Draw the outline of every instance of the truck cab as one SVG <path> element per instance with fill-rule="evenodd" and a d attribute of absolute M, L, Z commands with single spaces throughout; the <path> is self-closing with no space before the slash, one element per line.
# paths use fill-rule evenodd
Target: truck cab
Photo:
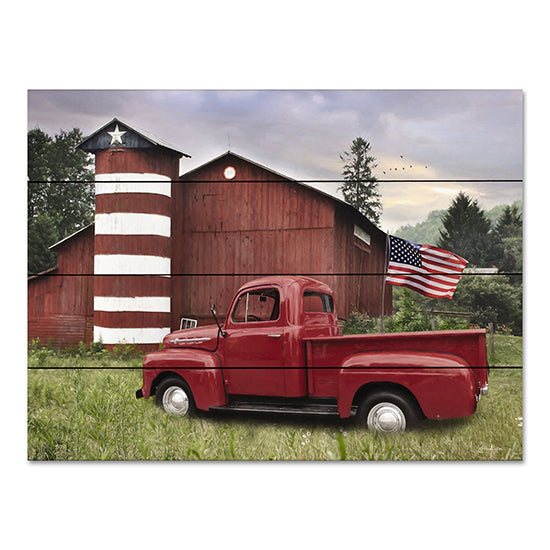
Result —
<path fill-rule="evenodd" d="M 312 279 L 304 278 L 278 278 L 274 279 L 261 279 L 241 289 L 234 298 L 223 328 L 225 335 L 219 346 L 219 356 L 224 368 L 227 394 L 291 397 L 305 396 L 307 392 L 305 372 L 305 352 L 302 343 L 305 336 L 333 336 L 339 334 L 334 306 L 334 299 L 330 288 Z"/>

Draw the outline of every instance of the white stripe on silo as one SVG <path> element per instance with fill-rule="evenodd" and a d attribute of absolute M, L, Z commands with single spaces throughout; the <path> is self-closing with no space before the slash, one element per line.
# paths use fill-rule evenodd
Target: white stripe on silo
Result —
<path fill-rule="evenodd" d="M 154 312 L 165 312 L 170 313 L 170 297 L 158 296 L 117 297 L 105 296 L 96 296 L 94 299 L 94 311 L 120 312 L 125 311 Z"/>
<path fill-rule="evenodd" d="M 128 193 L 148 193 L 164 195 L 171 198 L 171 181 L 169 177 L 157 174 L 141 173 L 118 173 L 114 174 L 96 174 L 95 179 L 95 194 Z"/>
<path fill-rule="evenodd" d="M 113 328 L 94 326 L 94 342 L 101 342 L 105 344 L 156 344 L 162 342 L 163 338 L 172 331 L 169 327 L 149 328 Z"/>
<path fill-rule="evenodd" d="M 135 255 L 114 254 L 110 255 L 94 255 L 94 271 L 95 275 L 155 275 L 170 276 L 171 270 L 171 259 L 165 257 L 142 255 Z"/>
<path fill-rule="evenodd" d="M 95 219 L 95 235 L 156 235 L 170 237 L 171 233 L 171 217 L 157 214 L 131 213 L 118 213 L 112 213 L 96 214 Z"/>

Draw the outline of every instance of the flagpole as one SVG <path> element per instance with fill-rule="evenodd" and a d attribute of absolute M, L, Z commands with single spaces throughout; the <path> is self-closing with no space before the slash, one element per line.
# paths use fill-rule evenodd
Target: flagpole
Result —
<path fill-rule="evenodd" d="M 384 333 L 384 322 L 385 300 L 385 285 L 387 273 L 387 264 L 388 250 L 389 236 L 388 232 L 385 232 L 386 237 L 385 240 L 385 246 L 384 265 L 383 267 L 384 271 L 382 287 L 381 319 L 380 330 L 381 333 Z"/>

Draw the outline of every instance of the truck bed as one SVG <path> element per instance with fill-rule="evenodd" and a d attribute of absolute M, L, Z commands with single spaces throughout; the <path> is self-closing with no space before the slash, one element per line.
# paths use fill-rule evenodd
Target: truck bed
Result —
<path fill-rule="evenodd" d="M 399 368 L 420 369 L 439 368 L 439 362 L 434 357 L 447 356 L 469 366 L 480 383 L 486 375 L 487 359 L 486 351 L 485 330 L 470 330 L 437 331 L 320 337 L 304 338 L 308 371 L 308 392 L 310 396 L 330 396 L 337 395 L 338 375 L 345 361 L 351 356 L 365 352 L 372 356 L 373 368 L 380 369 L 395 369 L 395 367 L 384 367 L 384 363 L 391 354 L 398 354 L 403 358 L 404 366 Z"/>

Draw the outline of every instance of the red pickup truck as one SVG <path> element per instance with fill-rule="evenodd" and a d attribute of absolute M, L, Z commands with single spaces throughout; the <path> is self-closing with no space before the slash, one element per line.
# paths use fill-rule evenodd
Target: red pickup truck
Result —
<path fill-rule="evenodd" d="M 326 285 L 308 277 L 270 277 L 251 281 L 237 292 L 224 323 L 176 331 L 163 338 L 163 349 L 146 355 L 143 364 L 143 387 L 136 392 L 136 398 L 155 396 L 156 403 L 169 413 L 184 416 L 197 409 L 332 414 L 345 418 L 353 416 L 370 429 L 385 433 L 399 431 L 418 425 L 423 418 L 439 419 L 463 417 L 474 414 L 480 396 L 488 393 L 488 375 L 485 330 L 469 330 L 340 336 L 332 290 Z"/>

